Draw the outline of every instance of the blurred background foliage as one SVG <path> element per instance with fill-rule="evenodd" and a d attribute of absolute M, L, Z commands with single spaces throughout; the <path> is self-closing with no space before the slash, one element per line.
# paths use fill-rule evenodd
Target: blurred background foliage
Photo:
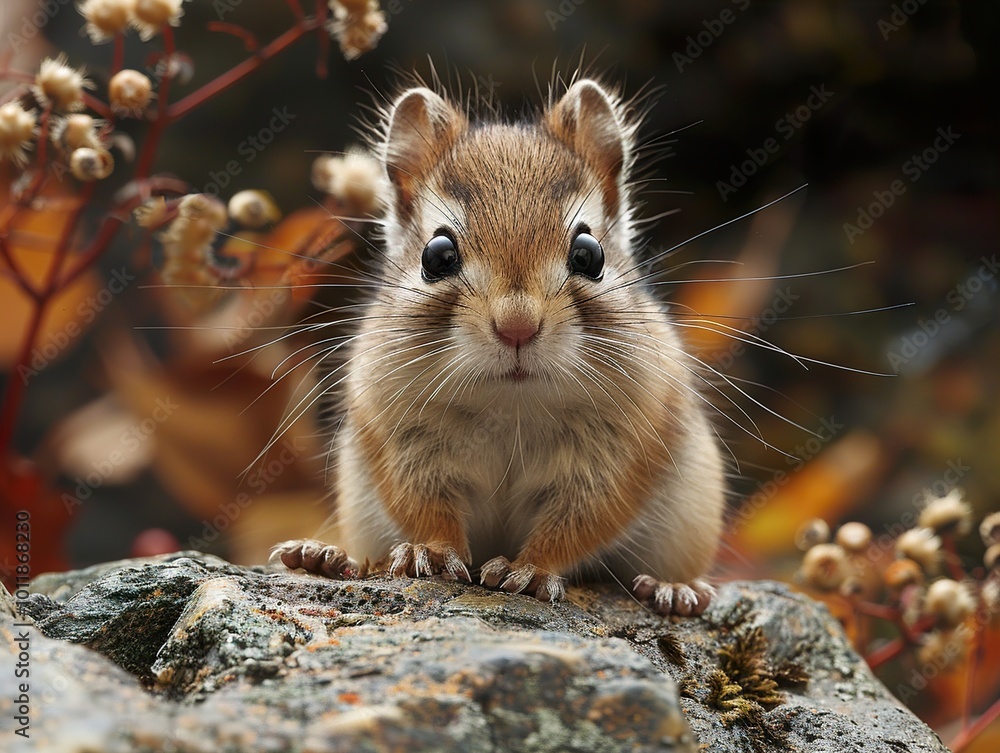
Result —
<path fill-rule="evenodd" d="M 375 50 L 347 63 L 332 50 L 327 79 L 316 78 L 317 43 L 310 36 L 176 124 L 165 135 L 154 169 L 226 198 L 241 189 L 265 188 L 285 212 L 317 209 L 309 172 L 318 152 L 339 152 L 360 141 L 355 129 L 367 106 L 393 95 L 400 70 L 428 74 L 431 62 L 445 80 L 487 90 L 510 116 L 531 115 L 555 70 L 566 76 L 580 60 L 629 95 L 647 91 L 641 162 L 655 179 L 640 195 L 644 217 L 679 210 L 643 228 L 650 254 L 717 227 L 671 257 L 680 266 L 668 279 L 716 280 L 660 289 L 676 309 L 759 335 L 785 351 L 838 366 L 825 367 L 693 328 L 688 332 L 704 358 L 731 378 L 713 398 L 725 416 L 717 423 L 738 464 L 733 483 L 733 518 L 719 570 L 725 577 L 791 577 L 798 563 L 793 532 L 808 517 L 865 521 L 879 540 L 910 526 L 928 488 L 939 494 L 961 485 L 978 518 L 1000 507 L 1000 308 L 998 304 L 998 148 L 996 3 L 952 0 L 895 3 L 860 0 L 691 1 L 507 0 L 492 2 L 394 0 L 383 4 L 389 29 Z M 322 444 L 314 426 L 300 424 L 260 490 L 239 475 L 269 439 L 296 392 L 293 386 L 267 392 L 272 369 L 298 345 L 235 367 L 217 359 L 235 351 L 232 342 L 205 344 L 206 330 L 156 329 L 206 325 L 187 313 L 157 276 L 158 248 L 133 224 L 60 308 L 68 320 L 123 267 L 137 276 L 56 359 L 32 376 L 17 426 L 16 448 L 36 464 L 56 506 L 50 541 L 53 566 L 75 566 L 176 546 L 208 549 L 242 562 L 260 562 L 274 540 L 317 533 L 326 515 Z M 173 88 L 179 98 L 248 56 L 238 38 L 205 30 L 210 21 L 238 22 L 266 42 L 291 24 L 286 4 L 261 0 L 187 2 L 176 45 L 192 58 L 191 80 Z M 89 43 L 72 3 L 59 3 L 38 36 L 16 50 L 11 66 L 33 72 L 41 55 L 62 50 L 97 82 L 107 81 L 112 48 Z M 64 516 L 60 498 L 167 394 L 180 406 L 90 495 Z M 0 288 L 0 353 L 9 367 L 22 331 L 25 303 L 10 285 Z M 934 725 L 956 718 L 948 686 L 914 700 Z M 133 33 L 126 44 L 125 65 L 144 70 L 159 42 L 141 43 Z M 6 39 L 38 5 L 7 1 L 0 19 Z M 254 498 L 222 526 L 211 523 L 241 491 Z M 980 563 L 984 548 L 973 535 L 960 551 L 970 570 Z M 745 221 L 724 224 L 805 184 L 809 187 Z M 249 316 L 245 308 L 220 319 L 222 334 Z M 147 124 L 132 122 L 120 126 L 140 141 Z M 286 244 L 313 226 L 284 227 Z M 270 127 L 274 138 L 258 150 L 252 140 Z M 243 342 L 248 348 L 275 335 L 263 330 Z M 996 695 L 996 681 L 983 683 L 983 698 Z M 106 199 L 117 187 L 114 175 L 102 189 Z"/>

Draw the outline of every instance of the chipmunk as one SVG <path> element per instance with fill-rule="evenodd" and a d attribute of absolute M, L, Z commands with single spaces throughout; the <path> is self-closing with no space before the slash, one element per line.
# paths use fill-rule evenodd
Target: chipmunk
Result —
<path fill-rule="evenodd" d="M 660 614 L 700 614 L 715 592 L 700 576 L 710 567 L 719 541 L 724 507 L 723 465 L 702 388 L 701 365 L 687 350 L 664 307 L 645 285 L 637 247 L 630 171 L 634 163 L 636 124 L 619 96 L 592 79 L 578 79 L 532 123 L 471 122 L 465 111 L 426 87 L 408 88 L 388 107 L 377 148 L 389 187 L 380 285 L 367 305 L 344 368 L 342 425 L 332 449 L 337 461 L 337 546 L 306 540 L 283 542 L 273 552 L 285 565 L 336 578 L 356 577 L 372 568 L 412 577 L 437 575 L 471 582 L 476 567 L 483 585 L 554 601 L 564 598 L 567 577 L 614 576 Z"/>

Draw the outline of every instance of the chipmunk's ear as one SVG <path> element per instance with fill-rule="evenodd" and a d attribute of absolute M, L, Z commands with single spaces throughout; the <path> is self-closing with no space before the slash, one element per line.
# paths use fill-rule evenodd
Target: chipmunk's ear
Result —
<path fill-rule="evenodd" d="M 583 79 L 574 83 L 565 94 L 546 114 L 547 123 L 553 134 L 581 157 L 600 179 L 606 206 L 610 213 L 616 213 L 619 207 L 626 165 L 631 147 L 631 128 L 625 123 L 616 100 L 592 79 Z"/>
<path fill-rule="evenodd" d="M 443 153 L 449 149 L 467 125 L 465 117 L 434 92 L 426 88 L 421 87 L 407 90 L 396 100 L 389 115 L 384 155 L 387 172 L 396 194 L 398 209 L 406 213 L 412 205 L 417 189 Z"/>

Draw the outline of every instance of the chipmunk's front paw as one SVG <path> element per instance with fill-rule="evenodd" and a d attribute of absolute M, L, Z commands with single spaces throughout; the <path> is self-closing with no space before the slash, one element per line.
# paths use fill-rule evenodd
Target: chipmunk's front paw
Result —
<path fill-rule="evenodd" d="M 301 568 L 311 573 L 334 579 L 353 579 L 359 577 L 360 569 L 358 563 L 347 555 L 341 548 L 315 540 L 304 539 L 281 542 L 273 547 L 270 556 L 271 561 L 279 560 L 287 567 L 291 569 Z"/>
<path fill-rule="evenodd" d="M 390 551 L 387 570 L 393 577 L 415 577 L 441 575 L 448 579 L 472 582 L 463 558 L 455 548 L 449 545 L 400 543 Z"/>
<path fill-rule="evenodd" d="M 500 556 L 486 562 L 480 569 L 480 579 L 482 584 L 488 587 L 501 589 L 511 593 L 522 593 L 534 596 L 539 600 L 554 602 L 562 600 L 565 596 L 565 579 L 557 575 L 543 571 L 532 564 L 518 561 L 511 563 L 507 558 Z"/>
<path fill-rule="evenodd" d="M 633 582 L 633 592 L 640 600 L 649 602 L 651 607 L 660 615 L 696 616 L 702 614 L 716 594 L 714 587 L 704 580 L 696 579 L 689 584 L 664 582 L 647 575 L 638 575 Z"/>

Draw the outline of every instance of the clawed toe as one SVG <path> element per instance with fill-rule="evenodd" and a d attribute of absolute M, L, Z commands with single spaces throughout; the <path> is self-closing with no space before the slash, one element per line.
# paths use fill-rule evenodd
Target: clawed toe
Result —
<path fill-rule="evenodd" d="M 388 573 L 395 577 L 418 577 L 440 575 L 447 579 L 472 581 L 465 563 L 454 547 L 443 545 L 401 543 L 394 547 L 389 555 Z"/>
<path fill-rule="evenodd" d="M 539 600 L 554 602 L 562 600 L 565 596 L 565 580 L 560 576 L 542 571 L 530 563 L 512 563 L 506 558 L 501 556 L 488 561 L 480 568 L 480 581 L 485 586 L 500 589 L 510 593 L 522 593 L 534 596 Z"/>
<path fill-rule="evenodd" d="M 672 583 L 658 580 L 648 575 L 638 575 L 633 582 L 633 591 L 638 599 L 649 602 L 650 606 L 660 615 L 697 616 L 703 613 L 716 594 L 714 587 L 704 580 L 696 579 L 687 584 L 681 583 Z"/>
<path fill-rule="evenodd" d="M 272 548 L 270 561 L 279 561 L 290 569 L 302 569 L 311 573 L 334 579 L 353 579 L 359 576 L 360 570 L 358 563 L 338 547 L 315 540 L 303 539 L 305 540 L 291 540 L 279 543 Z"/>

